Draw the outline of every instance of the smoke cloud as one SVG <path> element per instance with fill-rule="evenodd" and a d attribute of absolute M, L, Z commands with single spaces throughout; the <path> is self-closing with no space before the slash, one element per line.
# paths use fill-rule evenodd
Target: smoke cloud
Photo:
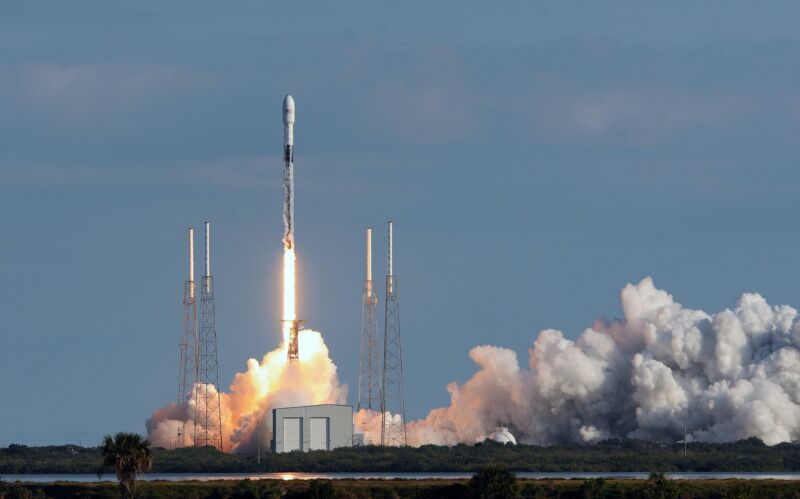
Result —
<path fill-rule="evenodd" d="M 625 318 L 613 321 L 599 320 L 575 341 L 567 340 L 560 331 L 549 329 L 540 332 L 529 352 L 528 367 L 521 367 L 514 351 L 493 346 L 477 346 L 468 355 L 480 368 L 464 385 L 449 383 L 450 407 L 433 409 L 425 419 L 408 423 L 408 436 L 410 445 L 473 443 L 495 430 L 499 424 L 507 424 L 520 442 L 533 444 L 588 443 L 615 437 L 668 441 L 683 440 L 685 417 L 689 441 L 728 442 L 755 436 L 770 445 L 799 440 L 800 431 L 800 323 L 797 311 L 790 306 L 771 306 L 758 294 L 743 294 L 733 308 L 713 314 L 681 307 L 668 292 L 657 289 L 649 277 L 636 285 L 628 284 L 620 294 Z M 370 421 L 370 415 L 360 414 L 361 421 Z"/>
<path fill-rule="evenodd" d="M 297 362 L 288 362 L 286 343 L 266 354 L 260 362 L 255 359 L 248 360 L 246 371 L 236 374 L 227 393 L 221 392 L 221 409 L 224 451 L 249 452 L 255 450 L 258 424 L 262 423 L 261 430 L 262 444 L 266 446 L 271 438 L 271 408 L 276 407 L 330 403 L 345 403 L 347 396 L 347 385 L 339 383 L 336 366 L 330 358 L 328 350 L 320 333 L 310 330 L 302 330 L 298 337 L 300 355 Z M 192 419 L 197 401 L 191 399 L 188 405 L 171 404 L 155 411 L 146 423 L 149 438 L 155 446 L 170 448 L 191 444 L 194 429 Z M 177 441 L 178 428 L 184 426 L 184 442 Z"/>
<path fill-rule="evenodd" d="M 689 441 L 724 442 L 756 437 L 770 445 L 800 440 L 800 318 L 794 307 L 770 305 L 758 294 L 743 294 L 732 308 L 713 314 L 685 308 L 647 278 L 635 285 L 629 284 L 620 292 L 624 318 L 615 321 L 598 320 L 575 341 L 565 338 L 562 332 L 552 329 L 542 330 L 529 350 L 528 366 L 521 368 L 515 351 L 490 345 L 474 347 L 468 355 L 480 368 L 466 383 L 449 383 L 450 406 L 432 410 L 425 419 L 407 423 L 408 445 L 473 443 L 484 438 L 502 424 L 510 427 L 518 442 L 531 444 L 588 443 L 619 437 L 675 442 L 683 439 L 685 419 Z M 326 403 L 346 403 L 347 387 L 338 381 L 337 370 L 319 333 L 305 329 L 300 334 L 300 362 L 287 363 L 286 344 L 265 355 L 261 362 L 249 359 L 246 371 L 236 375 L 227 393 L 221 393 L 225 451 L 254 451 L 256 423 L 263 420 L 264 442 L 269 440 L 272 407 Z M 194 400 L 186 408 L 173 404 L 156 411 L 146 424 L 153 444 L 173 448 L 179 425 L 184 424 L 189 445 Z M 355 415 L 355 430 L 364 433 L 366 443 L 380 443 L 381 412 L 362 410 Z"/>

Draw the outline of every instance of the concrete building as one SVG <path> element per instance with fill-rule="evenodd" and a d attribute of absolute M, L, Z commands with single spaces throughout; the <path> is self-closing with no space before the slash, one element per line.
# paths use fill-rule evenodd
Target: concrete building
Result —
<path fill-rule="evenodd" d="M 272 410 L 273 424 L 273 438 L 271 444 L 273 452 L 280 453 L 298 450 L 306 451 L 315 450 L 330 450 L 340 447 L 348 447 L 353 445 L 353 414 L 352 407 L 348 405 L 322 404 L 322 405 L 276 408 Z"/>

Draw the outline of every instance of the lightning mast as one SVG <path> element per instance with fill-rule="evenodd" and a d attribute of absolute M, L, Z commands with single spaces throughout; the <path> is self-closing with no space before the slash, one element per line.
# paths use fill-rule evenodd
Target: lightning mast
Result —
<path fill-rule="evenodd" d="M 391 220 L 388 224 L 388 271 L 386 279 L 384 331 L 383 373 L 381 391 L 381 445 L 388 446 L 406 446 L 406 434 L 404 408 L 403 377 L 400 325 L 399 298 L 397 280 L 393 273 L 393 225 Z"/>
<path fill-rule="evenodd" d="M 195 385 L 194 443 L 195 447 L 213 446 L 222 452 L 222 433 L 218 379 L 217 337 L 215 322 L 215 307 L 213 285 L 210 260 L 210 223 L 205 221 L 205 271 L 201 283 L 200 314 L 200 322 L 198 348 L 198 379 Z"/>
<path fill-rule="evenodd" d="M 381 346 L 379 342 L 377 326 L 377 296 L 374 291 L 372 276 L 372 229 L 368 227 L 366 240 L 367 248 L 366 256 L 367 258 L 366 279 L 363 293 L 362 306 L 360 347 L 359 394 L 357 409 L 379 410 L 381 402 L 380 392 L 381 378 L 380 362 Z"/>
<path fill-rule="evenodd" d="M 194 229 L 190 227 L 188 231 L 189 263 L 189 270 L 188 277 L 184 284 L 183 303 L 183 314 L 181 338 L 179 348 L 180 352 L 179 371 L 178 404 L 188 411 L 188 403 L 191 397 L 191 390 L 198 378 L 198 352 L 197 348 L 198 342 L 197 316 L 194 275 Z M 178 428 L 177 447 L 185 447 L 185 427 L 182 423 Z"/>

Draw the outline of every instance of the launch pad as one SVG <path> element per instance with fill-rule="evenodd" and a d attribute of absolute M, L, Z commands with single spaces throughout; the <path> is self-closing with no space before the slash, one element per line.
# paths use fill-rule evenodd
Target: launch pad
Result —
<path fill-rule="evenodd" d="M 298 319 L 296 320 L 291 320 L 281 321 L 285 324 L 289 324 L 288 346 L 287 351 L 287 357 L 289 361 L 297 361 L 299 354 L 298 337 L 303 321 Z"/>

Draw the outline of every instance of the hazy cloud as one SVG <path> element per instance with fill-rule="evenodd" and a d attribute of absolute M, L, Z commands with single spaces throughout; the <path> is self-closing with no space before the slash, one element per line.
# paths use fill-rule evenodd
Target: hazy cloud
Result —
<path fill-rule="evenodd" d="M 187 88 L 196 88 L 211 83 L 211 77 L 203 71 L 170 65 L 132 64 L 82 64 L 76 65 L 52 63 L 39 64 L 6 65 L 0 68 L 0 81 L 4 90 L 0 90 L 0 96 L 10 100 L 22 101 L 25 106 L 44 111 L 63 113 L 104 113 L 117 111 L 121 108 L 128 108 L 155 98 L 176 93 Z"/>
<path fill-rule="evenodd" d="M 220 160 L 176 162 L 167 162 L 160 164 L 128 164 L 123 167 L 108 168 L 101 165 L 78 164 L 74 165 L 40 164 L 15 167 L 7 167 L 0 169 L 3 179 L 2 186 L 11 188 L 19 186 L 55 186 L 60 187 L 101 185 L 106 186 L 122 185 L 131 186 L 161 184 L 198 186 L 199 184 L 237 190 L 263 189 L 272 186 L 280 185 L 280 180 L 269 174 L 270 169 L 275 170 L 282 160 L 280 156 L 265 155 L 256 157 L 236 157 Z"/>

